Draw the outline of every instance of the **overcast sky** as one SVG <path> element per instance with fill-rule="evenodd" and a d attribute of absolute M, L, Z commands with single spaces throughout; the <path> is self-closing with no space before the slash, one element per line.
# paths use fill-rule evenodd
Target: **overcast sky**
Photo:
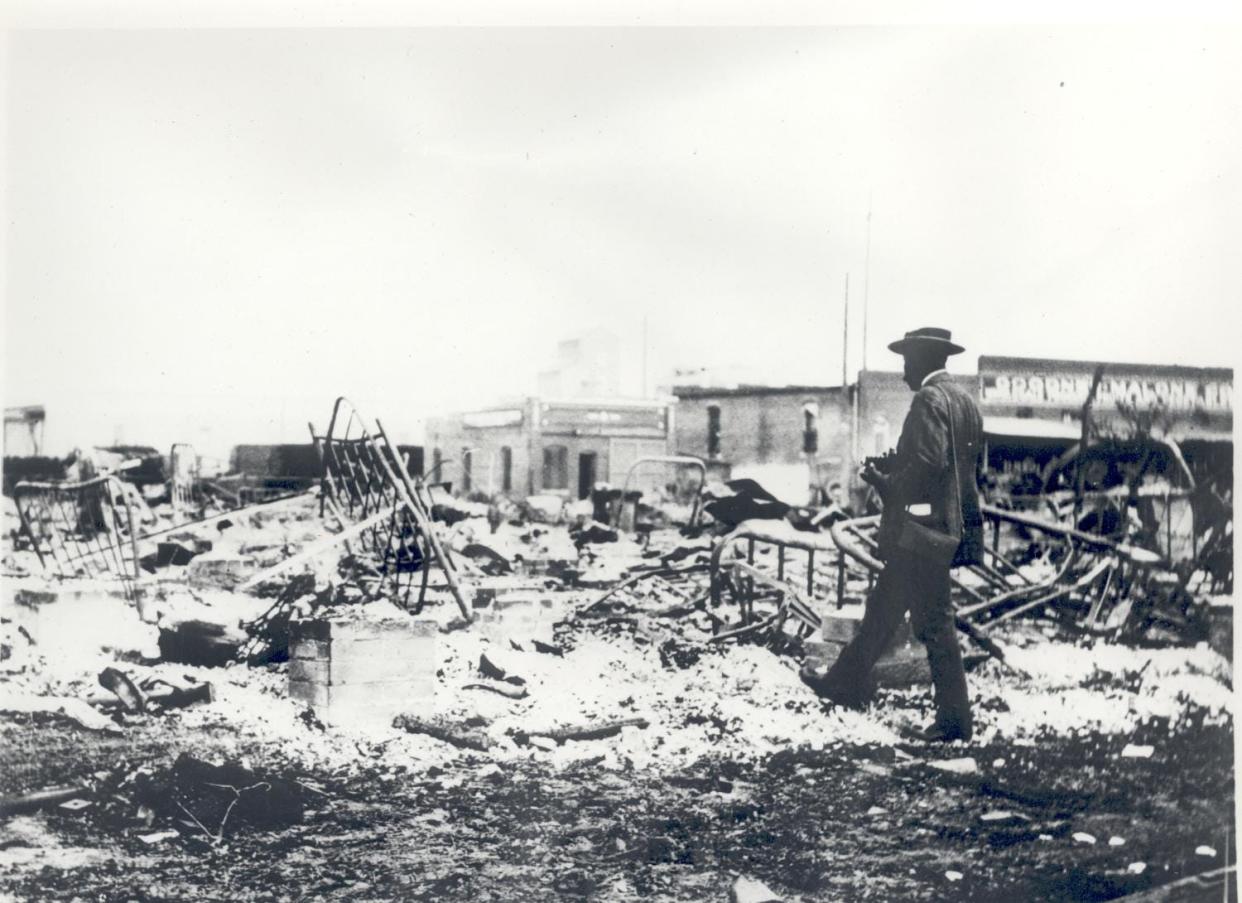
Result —
<path fill-rule="evenodd" d="M 913 326 L 944 325 L 969 348 L 959 368 L 972 371 L 978 353 L 1211 365 L 1232 364 L 1239 342 L 1242 153 L 1237 28 L 1156 28 L 492 29 L 13 31 L 7 48 L 5 404 L 45 403 L 51 450 L 121 440 L 165 446 L 178 439 L 214 451 L 240 441 L 305 441 L 308 418 L 323 429 L 333 397 L 344 393 L 415 441 L 420 416 L 532 391 L 558 340 L 600 325 L 620 334 L 631 362 L 627 386 L 637 392 L 643 317 L 648 317 L 652 383 L 676 367 L 739 365 L 770 382 L 840 383 L 845 276 L 850 282 L 850 372 L 862 365 L 862 299 L 868 298 L 867 365 L 896 368 L 884 344 Z"/>

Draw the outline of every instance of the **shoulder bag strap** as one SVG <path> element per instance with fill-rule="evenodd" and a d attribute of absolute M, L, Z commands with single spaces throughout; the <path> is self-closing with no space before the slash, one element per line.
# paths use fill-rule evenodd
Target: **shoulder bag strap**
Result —
<path fill-rule="evenodd" d="M 955 436 L 953 403 L 951 395 L 941 386 L 941 392 L 946 401 L 949 425 L 950 462 L 951 468 L 952 495 L 956 510 L 956 519 L 958 523 L 958 537 L 964 536 L 965 530 L 962 513 L 962 504 Z"/>

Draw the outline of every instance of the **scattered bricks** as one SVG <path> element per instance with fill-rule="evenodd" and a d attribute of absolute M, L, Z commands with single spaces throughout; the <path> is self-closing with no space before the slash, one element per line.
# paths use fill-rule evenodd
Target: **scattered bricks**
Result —
<path fill-rule="evenodd" d="M 249 578 L 257 571 L 257 565 L 254 559 L 248 556 L 231 556 L 213 552 L 194 557 L 187 566 L 186 577 L 191 586 L 220 588 L 232 590 Z"/>
<path fill-rule="evenodd" d="M 430 712 L 434 706 L 437 628 L 435 622 L 405 618 L 379 621 L 321 619 L 294 621 L 290 626 L 289 696 L 310 705 L 321 720 L 333 725 L 365 723 L 388 724 L 399 713 Z"/>

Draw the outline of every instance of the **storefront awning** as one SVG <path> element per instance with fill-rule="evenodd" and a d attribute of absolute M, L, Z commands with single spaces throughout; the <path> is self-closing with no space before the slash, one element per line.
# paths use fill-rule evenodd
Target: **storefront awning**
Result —
<path fill-rule="evenodd" d="M 1081 439 L 1081 427 L 1074 424 L 1039 418 L 1023 418 L 1007 416 L 984 416 L 984 434 L 990 437 L 1006 437 L 1036 439 L 1051 439 L 1073 441 Z"/>

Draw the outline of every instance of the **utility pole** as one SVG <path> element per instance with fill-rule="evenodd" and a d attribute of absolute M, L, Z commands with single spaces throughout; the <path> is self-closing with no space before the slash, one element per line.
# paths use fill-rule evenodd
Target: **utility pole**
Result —
<path fill-rule="evenodd" d="M 848 386 L 848 340 L 849 318 L 849 274 L 847 273 L 845 279 L 844 323 L 843 334 L 842 387 Z"/>
<path fill-rule="evenodd" d="M 868 325 L 869 277 L 869 264 L 871 241 L 871 218 L 872 212 L 871 197 L 869 193 L 867 221 L 864 284 L 863 319 L 862 332 L 862 360 L 861 369 L 866 370 L 867 341 Z"/>
<path fill-rule="evenodd" d="M 643 319 L 642 332 L 642 398 L 648 397 L 648 316 L 645 312 Z"/>

